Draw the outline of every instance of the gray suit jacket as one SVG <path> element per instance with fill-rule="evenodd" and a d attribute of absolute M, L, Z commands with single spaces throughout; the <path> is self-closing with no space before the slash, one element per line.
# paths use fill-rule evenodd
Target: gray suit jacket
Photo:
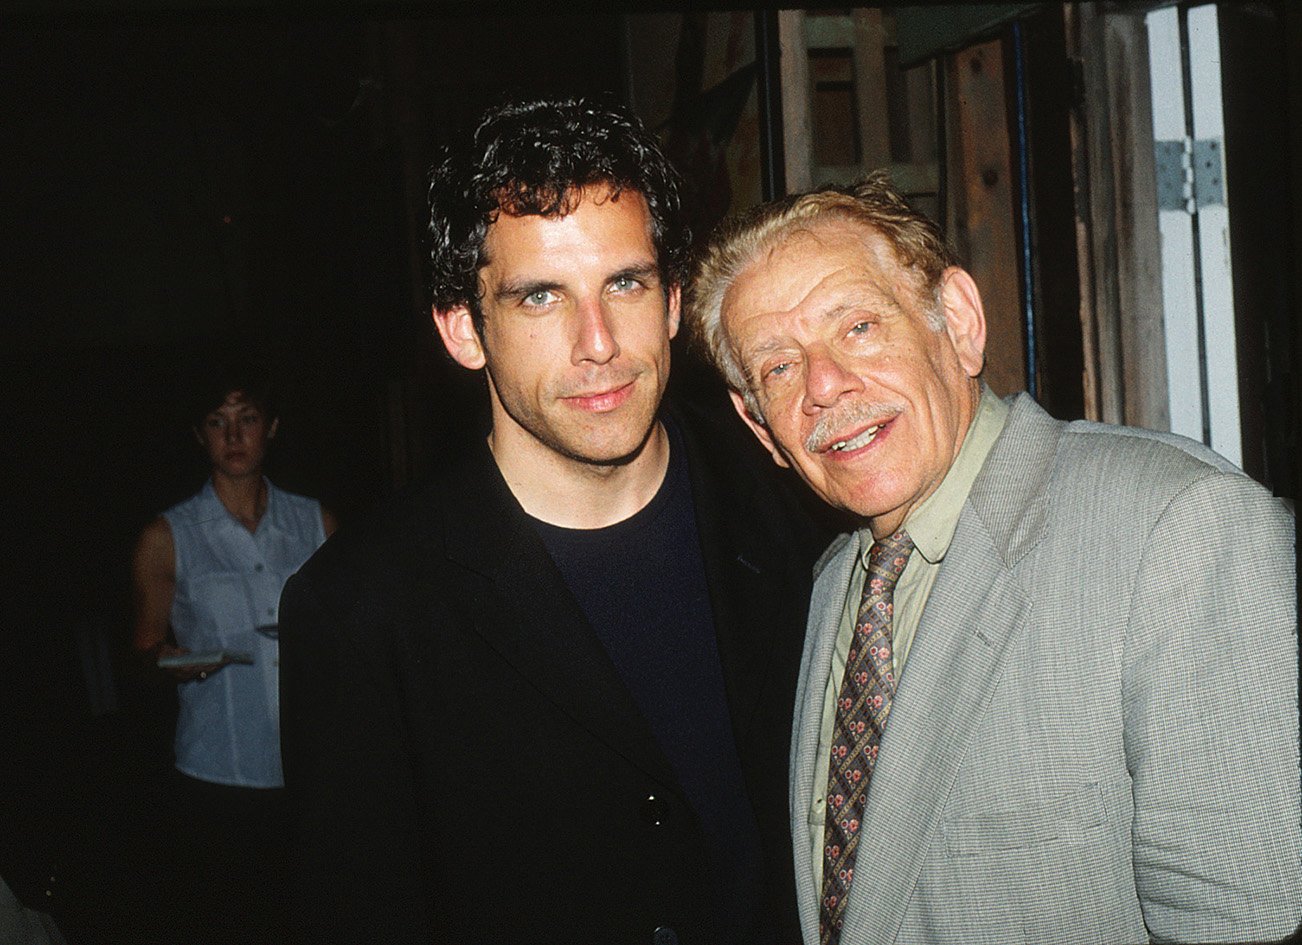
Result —
<path fill-rule="evenodd" d="M 971 492 L 923 615 L 895 699 L 870 790 L 842 941 L 846 943 L 1101 943 L 1277 939 L 1294 930 L 1302 916 L 1302 810 L 1299 799 L 1297 627 L 1292 517 L 1265 490 L 1209 451 L 1183 438 L 1084 422 L 1058 423 L 1024 395 L 1019 397 Z M 824 690 L 858 542 L 842 537 L 819 564 L 798 692 L 791 764 L 791 812 L 794 837 L 806 838 Z M 818 942 L 818 898 L 806 844 L 796 843 L 796 871 L 804 938 Z"/>

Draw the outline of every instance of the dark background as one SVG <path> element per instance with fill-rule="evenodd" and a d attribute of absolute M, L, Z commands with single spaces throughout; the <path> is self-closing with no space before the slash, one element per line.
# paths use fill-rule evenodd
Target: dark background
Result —
<path fill-rule="evenodd" d="M 166 878 L 149 872 L 171 829 L 159 815 L 161 779 L 171 765 L 172 687 L 152 682 L 129 654 L 129 558 L 136 535 L 157 512 L 198 489 L 208 471 L 181 410 L 193 366 L 228 348 L 267 361 L 278 381 L 283 416 L 267 472 L 282 487 L 320 497 L 345 521 L 436 463 L 476 427 L 477 382 L 441 356 L 428 314 L 421 261 L 423 177 L 435 146 L 461 123 L 509 91 L 621 91 L 621 31 L 613 17 L 564 15 L 412 18 L 386 10 L 370 16 L 122 10 L 113 14 L 20 14 L 0 26 L 0 87 L 3 91 L 3 269 L 4 561 L 0 640 L 5 815 L 0 820 L 0 873 L 27 902 L 53 914 L 71 941 L 139 941 L 133 921 L 166 894 Z"/>

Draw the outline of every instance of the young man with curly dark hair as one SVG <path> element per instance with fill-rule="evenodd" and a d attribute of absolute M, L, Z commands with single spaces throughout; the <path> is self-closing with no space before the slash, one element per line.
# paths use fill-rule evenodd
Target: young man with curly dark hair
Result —
<path fill-rule="evenodd" d="M 293 579 L 281 606 L 283 748 L 287 783 L 298 820 L 301 924 L 310 942 L 412 942 L 775 943 L 797 941 L 785 770 L 811 566 L 821 539 L 727 417 L 662 402 L 680 310 L 680 281 L 688 246 L 675 175 L 652 135 L 622 106 L 569 98 L 496 107 L 435 166 L 430 184 L 434 323 L 452 359 L 485 377 L 492 424 L 487 437 L 433 481 L 360 527 L 342 532 Z"/>

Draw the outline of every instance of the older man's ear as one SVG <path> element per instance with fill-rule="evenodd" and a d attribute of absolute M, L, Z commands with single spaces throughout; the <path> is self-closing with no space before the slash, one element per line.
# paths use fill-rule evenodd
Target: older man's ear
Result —
<path fill-rule="evenodd" d="M 984 363 L 984 350 L 986 342 L 986 323 L 979 291 L 971 275 L 964 269 L 955 266 L 949 268 L 942 274 L 940 300 L 945 317 L 946 331 L 962 366 L 969 377 L 975 378 L 980 374 Z"/>
<path fill-rule="evenodd" d="M 753 415 L 746 405 L 743 396 L 734 390 L 729 392 L 734 407 L 738 414 L 773 458 L 777 465 L 784 468 L 789 468 L 790 464 L 782 454 L 766 427 L 760 419 Z"/>

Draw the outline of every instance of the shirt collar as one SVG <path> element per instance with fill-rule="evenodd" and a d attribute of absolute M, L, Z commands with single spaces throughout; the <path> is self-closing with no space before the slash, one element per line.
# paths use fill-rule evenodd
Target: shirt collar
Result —
<path fill-rule="evenodd" d="M 204 512 L 207 519 L 216 521 L 243 532 L 249 532 L 227 509 L 216 492 L 211 477 L 205 483 L 200 493 L 204 503 Z M 279 504 L 275 496 L 275 489 L 265 475 L 262 480 L 266 488 L 267 504 L 258 527 L 253 534 L 261 533 L 265 530 L 282 530 L 279 521 Z"/>
<path fill-rule="evenodd" d="M 939 487 L 909 514 L 904 525 L 917 550 L 928 563 L 936 564 L 943 560 L 954 535 L 966 499 L 994 443 L 1002 431 L 1008 415 L 1008 406 L 982 382 L 977 411 L 954 461 Z M 860 529 L 861 562 L 866 566 L 867 556 L 874 539 L 868 527 Z"/>

